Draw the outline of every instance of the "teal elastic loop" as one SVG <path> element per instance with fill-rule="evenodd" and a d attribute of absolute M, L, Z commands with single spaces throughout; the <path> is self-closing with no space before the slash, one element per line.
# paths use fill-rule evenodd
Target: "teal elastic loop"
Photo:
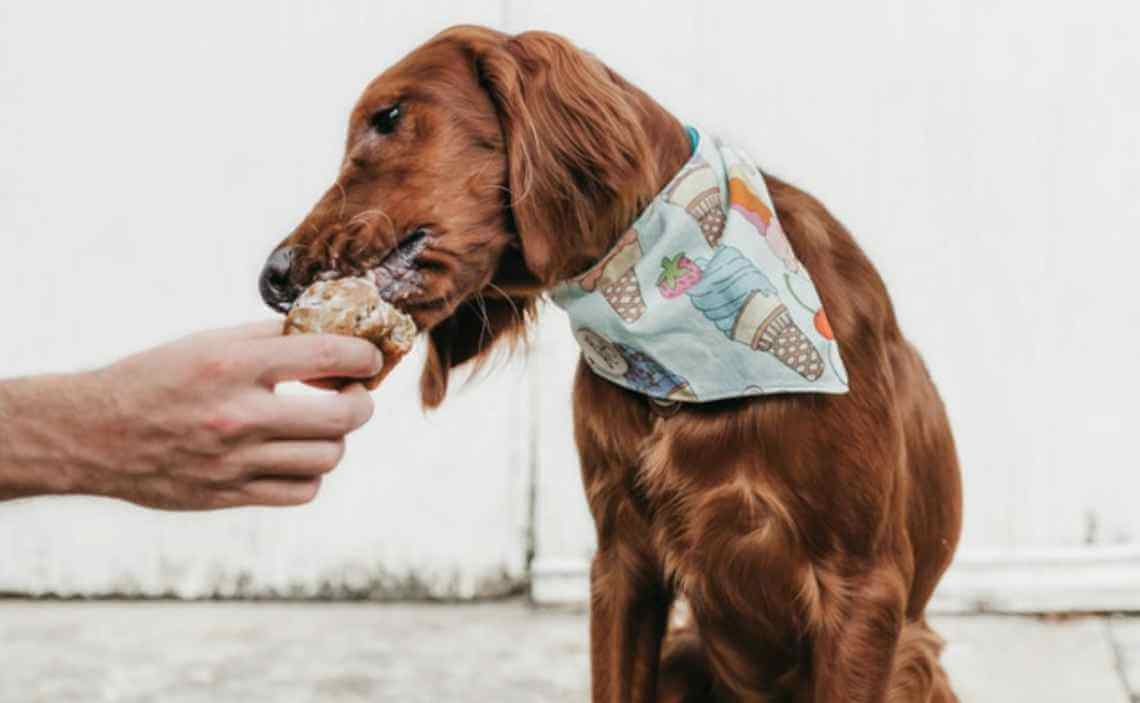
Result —
<path fill-rule="evenodd" d="M 689 137 L 691 145 L 691 153 L 696 153 L 699 142 L 699 135 L 697 131 L 694 127 L 686 125 L 685 129 Z"/>

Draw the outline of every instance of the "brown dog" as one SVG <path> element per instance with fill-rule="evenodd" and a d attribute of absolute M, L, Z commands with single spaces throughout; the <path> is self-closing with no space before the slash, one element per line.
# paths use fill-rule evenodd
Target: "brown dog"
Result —
<path fill-rule="evenodd" d="M 655 412 L 645 397 L 611 384 L 579 363 L 574 394 L 575 429 L 587 498 L 596 521 L 598 549 L 592 568 L 591 645 L 594 701 L 706 700 L 871 702 L 955 700 L 937 658 L 941 643 L 924 622 L 924 607 L 954 552 L 960 528 L 961 494 L 954 445 L 942 404 L 918 355 L 900 333 L 884 283 L 846 230 L 812 196 L 769 176 L 771 196 L 796 254 L 813 276 L 844 354 L 851 384 L 849 395 L 775 395 L 684 406 L 669 417 Z M 339 179 L 271 258 L 262 281 L 263 296 L 280 310 L 321 271 L 375 271 L 388 297 L 430 332 L 429 354 L 421 385 L 425 406 L 442 402 L 452 367 L 483 358 L 496 342 L 520 338 L 542 292 L 597 262 L 688 158 L 690 143 L 678 120 L 593 57 L 552 34 L 533 32 L 512 36 L 477 27 L 456 27 L 437 36 L 370 83 L 352 113 Z M 681 595 L 690 603 L 693 625 L 665 637 L 671 604 Z"/>

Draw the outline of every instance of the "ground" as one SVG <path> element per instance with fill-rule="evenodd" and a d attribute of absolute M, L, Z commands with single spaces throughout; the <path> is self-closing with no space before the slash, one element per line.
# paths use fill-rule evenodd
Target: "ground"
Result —
<path fill-rule="evenodd" d="M 473 605 L 446 605 L 39 602 L 0 600 L 0 703 L 72 702 L 257 703 L 395 701 L 493 701 L 497 703 L 587 700 L 586 618 L 582 612 L 535 610 L 518 601 Z M 933 618 L 937 629 L 950 643 L 943 658 L 963 702 L 1137 703 L 1140 699 L 1140 618 L 1093 617 L 1056 620 L 992 615 Z"/>

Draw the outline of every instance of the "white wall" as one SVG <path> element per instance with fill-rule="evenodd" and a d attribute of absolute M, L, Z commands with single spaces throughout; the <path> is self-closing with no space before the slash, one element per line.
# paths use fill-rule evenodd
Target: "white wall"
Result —
<path fill-rule="evenodd" d="M 333 179 L 340 157 L 347 113 L 366 81 L 444 25 L 461 21 L 501 23 L 498 2 L 452 3 L 297 2 L 183 3 L 114 2 L 50 4 L 30 0 L 0 4 L 0 233 L 5 291 L 16 291 L 20 305 L 9 305 L 0 353 L 0 376 L 89 367 L 199 328 L 269 317 L 256 292 L 256 275 L 270 248 L 290 230 Z M 415 393 L 420 358 L 408 358 L 378 394 L 376 419 L 350 441 L 347 457 L 313 505 L 289 510 L 252 509 L 210 514 L 164 514 L 97 499 L 29 500 L 0 505 L 0 591 L 179 594 L 367 592 L 397 594 L 426 589 L 439 596 L 499 592 L 523 576 L 528 460 L 525 371 L 520 364 L 459 395 L 443 411 L 424 418 Z"/>
<path fill-rule="evenodd" d="M 438 29 L 458 21 L 559 31 L 592 50 L 685 118 L 744 141 L 765 167 L 816 194 L 851 228 L 887 280 L 906 333 L 921 347 L 951 411 L 965 474 L 966 518 L 962 563 L 944 591 L 957 603 L 1007 603 L 1002 583 L 986 586 L 979 575 L 1007 569 L 1032 584 L 1051 568 L 1094 586 L 1058 586 L 1076 606 L 1097 602 L 1096 583 L 1135 584 L 1140 595 L 1140 477 L 1133 447 L 1140 382 L 1130 368 L 1140 332 L 1132 285 L 1140 216 L 1140 57 L 1135 6 L 1100 0 L 1079 6 L 1022 2 L 720 3 L 713 10 L 682 2 L 443 2 L 45 3 L 11 0 L 0 7 L 0 226 L 6 285 L 34 303 L 19 308 L 0 351 L 0 376 L 89 366 L 187 331 L 263 315 L 252 283 L 267 249 L 295 223 L 330 180 L 339 156 L 345 114 L 366 80 Z M 376 397 L 382 412 L 351 444 L 348 457 L 314 506 L 286 511 L 245 510 L 213 515 L 164 515 L 94 500 L 39 500 L 0 505 L 0 590 L 227 592 L 243 577 L 246 590 L 318 590 L 418 574 L 438 592 L 472 593 L 495 574 L 522 575 L 529 466 L 537 466 L 539 571 L 580 581 L 592 544 L 570 437 L 567 396 L 574 355 L 560 312 L 551 311 L 528 373 L 519 364 L 488 379 L 425 420 L 412 397 L 417 364 L 409 359 Z"/>
<path fill-rule="evenodd" d="M 514 3 L 510 29 L 547 28 L 573 37 L 662 101 L 683 119 L 708 126 L 746 143 L 763 167 L 818 195 L 853 232 L 888 282 L 904 331 L 924 354 L 951 413 L 964 473 L 966 515 L 961 556 L 940 594 L 944 608 L 1140 608 L 1140 474 L 1134 439 L 1140 428 L 1140 375 L 1130 371 L 1140 339 L 1140 313 L 1133 288 L 1140 245 L 1140 15 L 1136 5 L 1101 1 L 1075 6 L 1062 3 L 900 0 L 872 3 L 731 3 L 700 10 L 690 4 L 586 2 L 572 4 Z M 541 463 L 538 586 L 542 599 L 581 598 L 589 521 L 584 511 L 564 504 L 574 464 L 563 437 L 543 427 L 545 455 L 564 461 Z M 548 348 L 566 344 L 560 323 Z"/>

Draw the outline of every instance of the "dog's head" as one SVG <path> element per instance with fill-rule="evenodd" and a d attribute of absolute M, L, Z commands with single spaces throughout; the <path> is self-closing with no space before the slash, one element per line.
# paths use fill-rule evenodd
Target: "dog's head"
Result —
<path fill-rule="evenodd" d="M 430 336 L 429 358 L 420 384 L 424 403 L 433 407 L 443 400 L 450 368 L 482 356 L 498 338 L 519 338 L 542 290 L 592 264 L 662 185 L 655 141 L 684 139 L 679 123 L 593 57 L 556 35 L 534 32 L 511 36 L 480 27 L 454 27 L 435 37 L 369 83 L 350 115 L 345 153 L 337 179 L 297 228 L 271 254 L 259 281 L 263 298 L 281 312 L 314 280 L 349 275 L 373 275 L 385 299 L 411 315 Z"/>

